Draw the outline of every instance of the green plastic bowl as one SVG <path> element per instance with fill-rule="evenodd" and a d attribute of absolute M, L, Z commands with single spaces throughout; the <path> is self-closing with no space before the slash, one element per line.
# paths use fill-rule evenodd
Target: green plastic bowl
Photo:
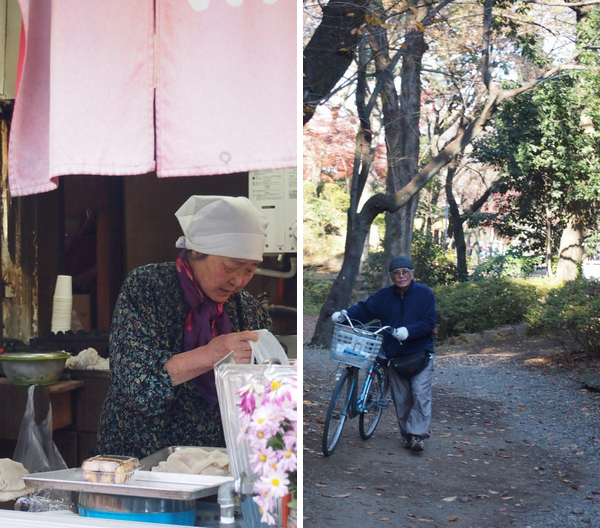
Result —
<path fill-rule="evenodd" d="M 64 369 L 66 361 L 71 355 L 65 352 L 6 352 L 0 355 L 0 360 L 5 375 L 12 384 L 21 386 L 38 385 L 51 385 L 56 383 L 59 379 Z"/>

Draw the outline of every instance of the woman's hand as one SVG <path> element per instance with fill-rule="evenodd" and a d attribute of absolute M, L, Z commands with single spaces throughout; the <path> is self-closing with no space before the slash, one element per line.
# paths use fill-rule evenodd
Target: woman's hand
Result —
<path fill-rule="evenodd" d="M 249 341 L 258 341 L 258 333 L 253 331 L 245 331 L 221 335 L 212 339 L 206 346 L 209 352 L 214 356 L 214 364 L 233 351 L 235 363 L 249 363 L 251 359 L 252 349 Z"/>
<path fill-rule="evenodd" d="M 233 351 L 235 364 L 250 363 L 252 349 L 249 341 L 258 341 L 258 333 L 253 331 L 245 331 L 221 335 L 214 338 L 206 345 L 188 351 L 173 355 L 167 362 L 165 366 L 174 387 L 213 369 L 215 364 Z"/>

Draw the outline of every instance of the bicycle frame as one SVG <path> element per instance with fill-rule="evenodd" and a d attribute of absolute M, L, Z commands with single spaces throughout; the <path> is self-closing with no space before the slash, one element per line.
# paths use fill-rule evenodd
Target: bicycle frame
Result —
<path fill-rule="evenodd" d="M 367 394 L 368 394 L 373 380 L 374 372 L 377 363 L 374 363 L 366 372 L 365 382 L 361 391 L 360 396 L 358 394 L 359 368 L 351 366 L 346 366 L 347 370 L 351 371 L 352 378 L 349 405 L 345 415 L 351 420 L 365 411 L 365 401 Z"/>

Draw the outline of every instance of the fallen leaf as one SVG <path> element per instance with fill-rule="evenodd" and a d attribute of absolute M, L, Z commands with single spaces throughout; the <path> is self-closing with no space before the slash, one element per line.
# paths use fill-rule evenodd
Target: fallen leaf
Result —
<path fill-rule="evenodd" d="M 459 518 L 457 517 L 453 517 L 447 520 L 450 522 L 454 522 L 458 521 Z"/>
<path fill-rule="evenodd" d="M 324 493 L 321 495 L 327 498 L 332 498 L 336 499 L 347 498 L 351 496 L 351 494 L 329 495 L 331 494 L 328 494 Z"/>
<path fill-rule="evenodd" d="M 384 517 L 383 518 L 379 518 L 378 521 L 389 521 L 390 519 L 391 518 Z"/>
<path fill-rule="evenodd" d="M 458 498 L 455 496 L 451 496 L 453 497 L 449 497 L 442 499 L 442 501 L 447 502 L 453 502 Z"/>

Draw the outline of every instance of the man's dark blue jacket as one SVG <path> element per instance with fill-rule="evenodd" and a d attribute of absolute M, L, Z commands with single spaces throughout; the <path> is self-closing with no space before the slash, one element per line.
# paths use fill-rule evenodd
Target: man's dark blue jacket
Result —
<path fill-rule="evenodd" d="M 434 344 L 433 333 L 436 322 L 436 315 L 434 294 L 429 286 L 413 281 L 402 297 L 394 285 L 383 288 L 366 299 L 347 309 L 348 316 L 365 324 L 374 319 L 379 319 L 383 325 L 387 325 L 397 328 L 405 326 L 408 331 L 408 337 L 405 341 L 400 342 L 388 332 L 384 332 L 383 348 L 387 357 L 390 358 L 423 350 L 434 352 Z"/>

